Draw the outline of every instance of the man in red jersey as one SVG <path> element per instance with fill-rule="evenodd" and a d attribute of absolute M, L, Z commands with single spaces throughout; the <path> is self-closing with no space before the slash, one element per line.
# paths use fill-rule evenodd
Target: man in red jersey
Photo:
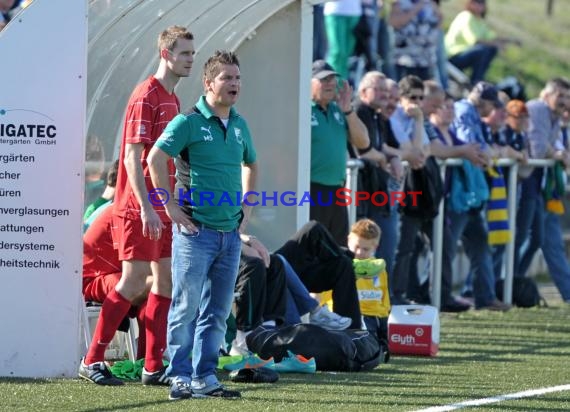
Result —
<path fill-rule="evenodd" d="M 121 277 L 121 263 L 118 258 L 118 251 L 114 248 L 111 231 L 113 216 L 113 208 L 111 204 L 101 206 L 101 211 L 86 231 L 83 237 L 83 260 L 82 291 L 85 301 L 103 303 L 109 293 L 113 292 Z M 146 287 L 143 293 L 133 300 L 129 316 L 137 318 L 140 333 L 137 346 L 137 354 L 141 356 L 145 355 L 146 339 L 144 331 L 146 300 L 152 284 L 152 276 L 147 276 L 146 281 Z"/>
<path fill-rule="evenodd" d="M 153 275 L 153 281 L 147 302 L 145 315 L 146 351 L 142 382 L 147 385 L 168 385 L 162 360 L 166 344 L 166 332 L 167 316 L 171 300 L 171 232 L 170 221 L 162 207 L 156 207 L 149 202 L 149 193 L 153 188 L 146 159 L 154 143 L 170 120 L 179 112 L 179 102 L 173 90 L 180 78 L 190 76 L 194 53 L 193 36 L 185 27 L 171 26 L 161 33 L 158 40 L 160 62 L 156 73 L 137 86 L 130 97 L 126 113 L 114 204 L 113 239 L 118 248 L 119 259 L 122 263 L 121 280 L 105 299 L 90 347 L 79 368 L 79 376 L 94 383 L 104 385 L 119 385 L 123 382 L 114 378 L 104 363 L 104 352 L 122 320 L 129 310 L 134 300 L 144 292 L 146 276 Z M 175 168 L 171 162 L 171 175 Z"/>

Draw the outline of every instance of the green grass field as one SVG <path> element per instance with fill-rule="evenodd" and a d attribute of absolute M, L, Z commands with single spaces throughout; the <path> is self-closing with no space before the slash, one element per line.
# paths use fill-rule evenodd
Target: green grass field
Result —
<path fill-rule="evenodd" d="M 139 383 L 129 383 L 123 387 L 113 388 L 100 387 L 80 380 L 0 380 L 0 411 L 113 411 L 117 410 L 142 411 L 198 410 L 203 411 L 278 411 L 411 411 L 470 400 L 490 397 L 534 389 L 570 384 L 570 305 L 559 304 L 548 308 L 514 309 L 506 313 L 472 311 L 459 315 L 443 314 L 441 318 L 441 342 L 439 354 L 435 358 L 417 357 L 393 357 L 390 362 L 366 373 L 319 373 L 312 375 L 283 374 L 276 384 L 228 384 L 233 388 L 242 390 L 243 399 L 235 401 L 219 400 L 193 400 L 169 402 L 166 388 L 144 387 Z M 528 398 L 500 402 L 465 410 L 492 411 L 570 411 L 570 390 Z M 226 381 L 226 375 L 222 373 L 220 377 Z"/>

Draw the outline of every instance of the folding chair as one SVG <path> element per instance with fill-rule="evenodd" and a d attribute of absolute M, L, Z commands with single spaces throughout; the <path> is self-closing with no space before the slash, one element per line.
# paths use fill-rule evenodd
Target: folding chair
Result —
<path fill-rule="evenodd" d="M 85 343 L 85 350 L 87 351 L 92 340 L 92 336 L 90 322 L 91 319 L 98 319 L 102 305 L 96 302 L 85 302 L 82 296 L 81 300 L 83 311 L 82 321 L 83 335 Z M 130 319 L 128 332 L 120 332 L 122 339 L 119 339 L 119 353 L 122 354 L 125 352 L 125 346 L 127 351 L 129 359 L 134 362 L 136 361 L 137 357 L 136 351 L 137 345 L 136 338 L 137 340 L 138 325 L 135 319 Z"/>

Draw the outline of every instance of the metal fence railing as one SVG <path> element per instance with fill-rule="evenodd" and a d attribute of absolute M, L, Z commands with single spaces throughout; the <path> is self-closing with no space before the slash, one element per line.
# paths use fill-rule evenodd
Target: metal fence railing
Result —
<path fill-rule="evenodd" d="M 512 291 L 514 272 L 515 242 L 516 232 L 517 182 L 519 163 L 509 158 L 498 159 L 496 165 L 510 168 L 509 179 L 507 185 L 508 219 L 511 235 L 510 240 L 507 244 L 504 259 L 504 274 L 505 272 L 503 302 L 512 304 Z M 443 238 L 445 199 L 439 204 L 439 213 L 433 222 L 433 235 L 432 243 L 433 256 L 431 290 L 432 305 L 441 308 L 441 280 Z M 363 162 L 357 159 L 349 159 L 347 163 L 347 172 L 346 189 L 357 190 L 358 171 L 363 167 Z M 462 165 L 463 159 L 454 158 L 439 161 L 441 174 L 444 178 L 447 167 L 456 167 Z M 529 159 L 527 165 L 534 167 L 550 167 L 554 165 L 555 161 L 551 159 Z M 349 227 L 356 221 L 356 207 L 353 202 L 348 207 Z"/>

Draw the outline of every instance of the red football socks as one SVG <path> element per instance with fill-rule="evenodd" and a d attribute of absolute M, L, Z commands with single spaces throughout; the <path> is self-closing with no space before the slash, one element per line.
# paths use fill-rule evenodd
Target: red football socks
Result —
<path fill-rule="evenodd" d="M 117 330 L 118 327 L 123 319 L 127 314 L 131 306 L 130 301 L 126 299 L 113 289 L 107 296 L 103 303 L 95 331 L 88 351 L 83 362 L 87 365 L 97 362 L 104 361 L 105 351 Z"/>
<path fill-rule="evenodd" d="M 140 359 L 145 357 L 146 349 L 146 329 L 145 325 L 146 309 L 146 299 L 138 308 L 137 315 L 138 331 L 139 329 L 137 344 L 137 354 L 136 358 Z"/>
<path fill-rule="evenodd" d="M 167 318 L 171 300 L 170 298 L 154 294 L 150 292 L 147 300 L 145 321 L 146 331 L 146 343 L 145 370 L 151 372 L 155 372 L 159 370 L 163 367 L 163 354 L 166 348 Z"/>

